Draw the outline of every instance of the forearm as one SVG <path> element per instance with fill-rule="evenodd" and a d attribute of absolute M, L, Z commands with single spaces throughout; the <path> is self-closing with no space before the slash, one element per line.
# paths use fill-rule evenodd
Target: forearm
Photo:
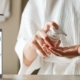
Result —
<path fill-rule="evenodd" d="M 34 49 L 30 46 L 30 42 L 29 42 L 25 45 L 24 49 L 23 58 L 23 62 L 26 66 L 30 66 L 35 59 L 36 59 L 37 55 L 36 50 Z"/>

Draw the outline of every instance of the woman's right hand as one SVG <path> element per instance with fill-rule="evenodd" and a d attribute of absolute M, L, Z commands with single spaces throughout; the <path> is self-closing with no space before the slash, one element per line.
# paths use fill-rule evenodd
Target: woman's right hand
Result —
<path fill-rule="evenodd" d="M 30 42 L 30 46 L 34 49 L 39 51 L 44 57 L 47 57 L 47 54 L 50 54 L 50 52 L 47 52 L 45 48 L 42 46 L 46 44 L 46 45 L 50 47 L 54 47 L 53 43 L 47 34 L 48 30 L 49 32 L 50 26 L 52 26 L 57 29 L 58 29 L 58 25 L 54 22 L 47 22 L 43 29 L 37 31 L 37 32 L 33 37 Z"/>

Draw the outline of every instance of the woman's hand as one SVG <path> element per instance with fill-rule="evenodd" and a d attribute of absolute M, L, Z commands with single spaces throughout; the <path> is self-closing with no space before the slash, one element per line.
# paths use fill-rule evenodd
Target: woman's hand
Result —
<path fill-rule="evenodd" d="M 48 30 L 49 32 L 50 26 L 52 26 L 57 29 L 58 29 L 58 25 L 54 22 L 49 22 L 47 23 L 46 24 L 43 29 L 37 31 L 37 32 L 34 36 L 30 42 L 30 46 L 34 49 L 35 49 L 39 50 L 41 54 L 45 57 L 47 57 L 47 54 L 50 54 L 50 52 L 47 52 L 43 45 L 45 45 L 45 44 L 49 46 L 50 47 L 54 47 L 54 44 L 53 43 L 47 34 Z"/>
<path fill-rule="evenodd" d="M 49 50 L 54 54 L 58 56 L 62 55 L 61 56 L 70 58 L 75 57 L 80 55 L 80 52 L 79 45 L 75 45 L 77 46 L 65 47 L 61 47 L 53 48 L 55 47 L 51 48 L 49 46 Z M 60 55 L 58 55 L 58 54 L 59 54 Z"/>
<path fill-rule="evenodd" d="M 48 30 L 49 32 L 50 26 L 52 26 L 57 29 L 58 29 L 58 25 L 54 22 L 49 22 L 47 23 L 46 24 L 43 29 L 42 29 L 38 31 L 37 32 L 33 37 L 25 46 L 23 52 L 24 53 L 23 56 L 23 62 L 26 66 L 30 66 L 35 59 L 36 59 L 37 55 L 36 49 L 37 50 L 45 57 L 46 57 L 51 53 L 46 51 L 47 49 L 44 48 L 44 45 L 46 45 L 50 47 L 54 47 L 55 44 L 53 43 L 47 34 Z M 60 42 L 59 40 L 58 44 L 56 44 L 57 47 Z"/>

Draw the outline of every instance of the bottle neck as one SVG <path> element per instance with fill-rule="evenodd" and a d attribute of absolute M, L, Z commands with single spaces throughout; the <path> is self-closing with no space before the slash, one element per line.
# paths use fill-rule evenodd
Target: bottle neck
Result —
<path fill-rule="evenodd" d="M 50 36 L 51 40 L 56 41 L 60 40 L 60 35 L 54 36 L 56 35 L 52 35 Z"/>
<path fill-rule="evenodd" d="M 50 31 L 48 31 L 48 34 L 51 39 L 51 40 L 56 41 L 60 40 L 60 34 L 54 33 L 54 34 Z"/>

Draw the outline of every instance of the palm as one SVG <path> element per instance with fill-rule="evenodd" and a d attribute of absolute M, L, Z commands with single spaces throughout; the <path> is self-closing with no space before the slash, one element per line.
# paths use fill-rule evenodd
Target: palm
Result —
<path fill-rule="evenodd" d="M 76 46 L 66 47 L 61 47 L 53 48 L 49 47 L 49 50 L 54 54 L 58 56 L 69 57 L 71 58 L 72 57 L 78 56 L 79 55 L 78 51 L 78 47 L 79 47 L 77 44 Z"/>

